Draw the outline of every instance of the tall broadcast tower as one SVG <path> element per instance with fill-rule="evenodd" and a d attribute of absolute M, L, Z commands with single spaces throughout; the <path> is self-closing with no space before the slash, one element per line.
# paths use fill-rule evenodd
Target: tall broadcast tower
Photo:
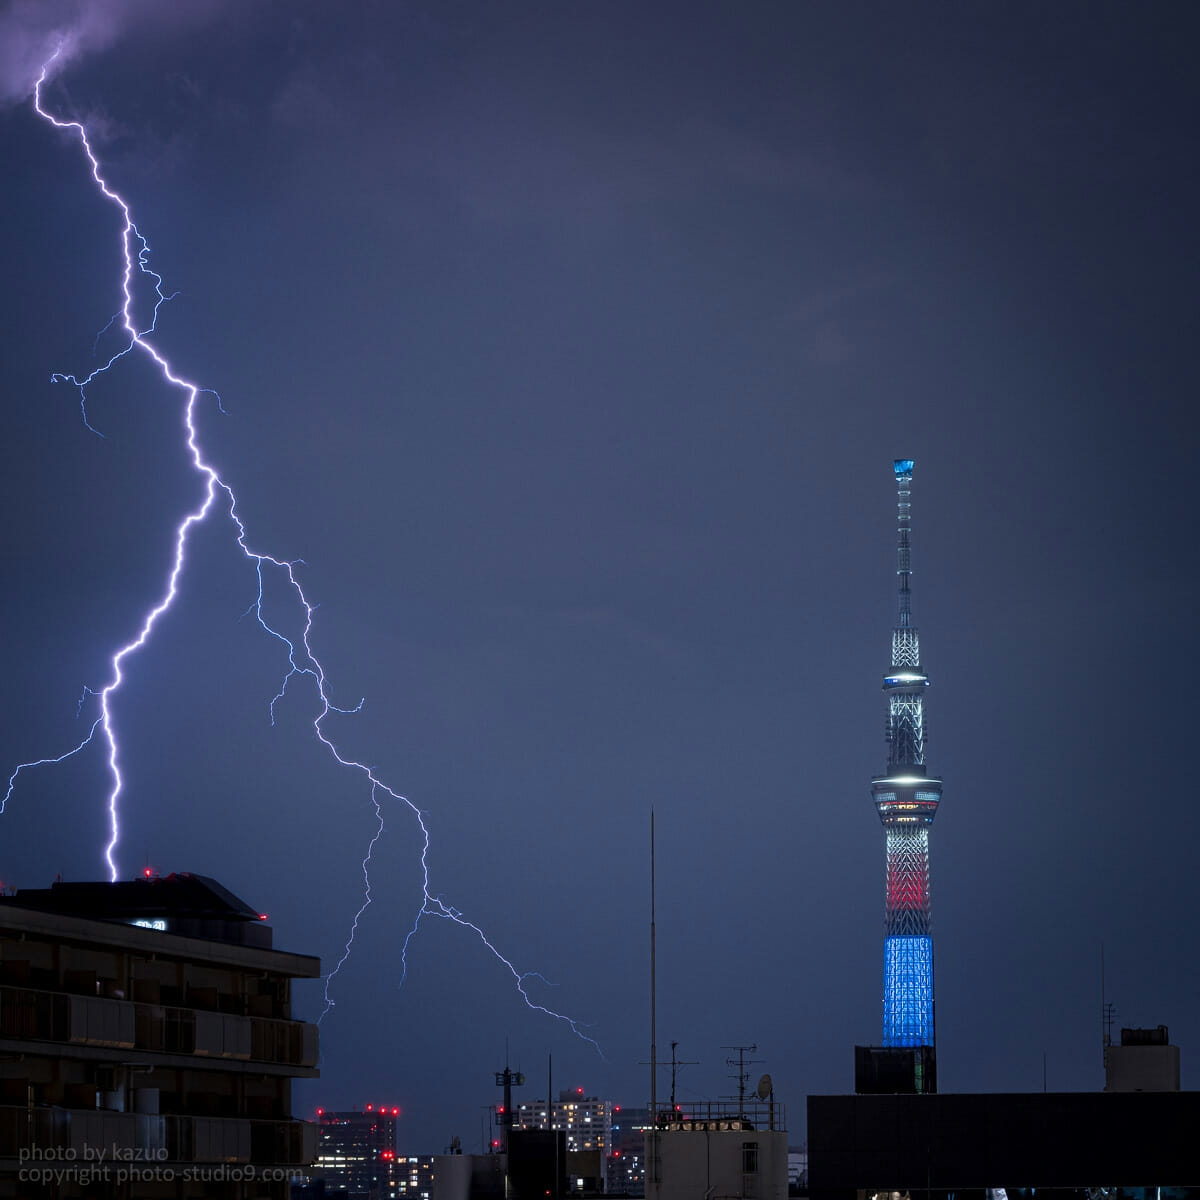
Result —
<path fill-rule="evenodd" d="M 930 934 L 929 831 L 941 799 L 942 779 L 927 774 L 924 693 L 929 681 L 920 664 L 918 632 L 912 622 L 910 576 L 910 497 L 914 460 L 895 460 L 894 468 L 898 497 L 898 620 L 892 635 L 891 669 L 882 681 L 888 704 L 887 727 L 888 763 L 885 775 L 872 779 L 871 792 L 886 833 L 887 872 L 883 1004 L 883 1046 L 890 1048 L 928 1047 L 929 1076 L 917 1090 L 937 1090 L 932 1047 L 935 1043 L 933 946 Z"/>

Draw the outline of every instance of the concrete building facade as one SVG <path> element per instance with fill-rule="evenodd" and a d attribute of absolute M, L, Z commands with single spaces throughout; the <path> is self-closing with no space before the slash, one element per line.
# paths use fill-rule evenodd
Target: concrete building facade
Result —
<path fill-rule="evenodd" d="M 1180 1048 L 1169 1044 L 1168 1027 L 1161 1025 L 1153 1029 L 1122 1028 L 1120 1045 L 1107 1045 L 1104 1052 L 1106 1092 L 1167 1092 L 1180 1090 Z"/>
<path fill-rule="evenodd" d="M 785 1200 L 788 1193 L 789 1148 L 784 1107 L 773 1101 L 743 1104 L 707 1102 L 678 1105 L 674 1111 L 660 1112 L 655 1129 L 646 1135 L 654 1143 L 649 1147 L 645 1196 L 650 1200 L 693 1200 L 705 1196 L 727 1200 Z"/>
<path fill-rule="evenodd" d="M 292 1117 L 292 1079 L 317 1076 L 317 1028 L 291 1017 L 291 980 L 320 976 L 317 958 L 273 950 L 265 919 L 214 881 L 199 876 L 175 875 L 123 883 L 67 884 L 0 897 L 0 1198 L 103 1196 L 181 1200 L 217 1194 L 236 1200 L 286 1198 L 290 1180 L 313 1159 L 315 1127 Z"/>

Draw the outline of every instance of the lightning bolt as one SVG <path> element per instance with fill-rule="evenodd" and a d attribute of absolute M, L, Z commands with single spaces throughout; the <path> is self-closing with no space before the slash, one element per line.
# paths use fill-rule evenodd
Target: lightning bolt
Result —
<path fill-rule="evenodd" d="M 51 381 L 71 384 L 78 392 L 83 423 L 103 437 L 88 419 L 87 388 L 126 356 L 138 352 L 153 361 L 166 385 L 183 395 L 183 426 L 190 463 L 202 485 L 202 499 L 177 525 L 170 568 L 158 601 L 144 613 L 135 636 L 111 656 L 109 681 L 99 690 L 85 688 L 79 705 L 90 695 L 98 701 L 100 712 L 83 741 L 63 754 L 19 764 L 10 777 L 0 808 L 2 814 L 22 772 L 71 759 L 99 738 L 104 747 L 111 784 L 107 800 L 109 836 L 103 855 L 113 882 L 118 878 L 116 852 L 120 837 L 119 800 L 123 789 L 120 750 L 111 704 L 123 681 L 126 662 L 149 643 L 157 624 L 176 600 L 191 533 L 217 509 L 224 510 L 236 532 L 236 543 L 257 572 L 257 595 L 249 608 L 264 631 L 286 649 L 287 670 L 268 710 L 273 725 L 276 705 L 296 677 L 309 677 L 315 690 L 318 712 L 311 722 L 317 738 L 337 763 L 368 783 L 378 823 L 363 860 L 364 899 L 354 918 L 342 957 L 325 980 L 325 1016 L 335 1005 L 330 993 L 333 980 L 349 958 L 360 920 L 372 901 L 369 868 L 374 848 L 386 829 L 381 794 L 409 810 L 421 833 L 422 900 L 401 950 L 401 987 L 407 976 L 409 945 L 427 916 L 448 921 L 475 935 L 487 950 L 512 974 L 517 991 L 529 1008 L 563 1023 L 602 1054 L 599 1045 L 574 1019 L 535 1002 L 525 988 L 530 979 L 543 978 L 535 972 L 520 973 L 478 926 L 431 889 L 428 860 L 431 840 L 424 813 L 413 802 L 384 783 L 368 765 L 343 755 L 322 727 L 330 713 L 354 713 L 363 707 L 339 708 L 330 698 L 325 672 L 310 643 L 315 606 L 307 597 L 296 573 L 303 560 L 281 559 L 252 547 L 232 488 L 205 458 L 199 442 L 195 418 L 198 398 L 216 393 L 182 377 L 149 339 L 155 333 L 160 308 L 173 297 L 165 291 L 163 278 L 149 266 L 150 245 L 133 220 L 130 204 L 107 184 L 83 123 L 60 119 L 43 107 L 42 89 L 61 48 L 44 64 L 34 89 L 34 110 L 44 121 L 76 138 L 89 164 L 92 178 L 101 194 L 119 211 L 123 223 L 121 305 L 101 334 L 118 324 L 127 339 L 121 349 L 84 377 L 54 372 Z M 264 576 L 272 570 L 283 578 L 304 618 L 298 640 L 292 640 L 269 622 L 264 612 Z M 151 281 L 154 299 L 149 324 L 140 329 L 135 316 L 134 285 L 141 276 Z"/>

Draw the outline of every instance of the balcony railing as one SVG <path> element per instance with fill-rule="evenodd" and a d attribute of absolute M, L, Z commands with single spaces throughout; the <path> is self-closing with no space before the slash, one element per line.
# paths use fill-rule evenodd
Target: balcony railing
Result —
<path fill-rule="evenodd" d="M 242 1016 L 163 1005 L 5 986 L 0 987 L 0 1036 L 146 1051 L 264 1062 L 295 1067 L 314 1067 L 318 1061 L 316 1027 L 306 1022 Z"/>
<path fill-rule="evenodd" d="M 259 1166 L 304 1166 L 316 1157 L 316 1126 L 306 1122 L 153 1115 L 39 1107 L 0 1106 L 0 1159 L 26 1161 L 111 1161 L 126 1157 L 149 1163 L 252 1163 Z"/>

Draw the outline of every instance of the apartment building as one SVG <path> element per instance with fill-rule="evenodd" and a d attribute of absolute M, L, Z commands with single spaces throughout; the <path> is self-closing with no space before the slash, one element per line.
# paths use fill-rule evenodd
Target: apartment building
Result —
<path fill-rule="evenodd" d="M 0 896 L 0 1198 L 111 1196 L 114 1200 L 187 1199 L 220 1195 L 235 1200 L 284 1200 L 291 1180 L 315 1156 L 315 1128 L 292 1117 L 292 1079 L 317 1076 L 317 1027 L 291 1018 L 291 981 L 320 976 L 318 958 L 274 950 L 266 917 L 203 875 L 149 873 L 139 880 L 111 883 L 56 883 L 50 888 Z"/>

